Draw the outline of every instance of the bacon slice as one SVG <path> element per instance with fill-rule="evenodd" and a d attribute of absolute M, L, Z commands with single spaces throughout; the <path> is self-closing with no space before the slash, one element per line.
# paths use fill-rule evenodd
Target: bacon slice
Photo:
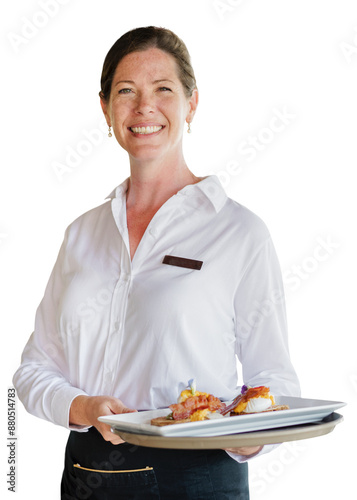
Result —
<path fill-rule="evenodd" d="M 197 396 L 193 396 L 188 398 L 182 403 L 173 404 L 169 406 L 172 412 L 173 420 L 180 420 L 189 418 L 192 414 L 198 410 L 208 409 L 211 411 L 222 410 L 226 406 L 220 400 L 212 395 L 201 395 Z"/>
<path fill-rule="evenodd" d="M 221 400 L 217 398 L 212 395 L 209 395 L 208 398 L 208 407 L 210 411 L 215 411 L 224 408 L 226 405 Z"/>
<path fill-rule="evenodd" d="M 240 402 L 243 395 L 241 394 L 239 394 L 232 402 L 230 405 L 226 406 L 220 410 L 219 411 L 223 416 L 231 412 L 239 403 Z"/>

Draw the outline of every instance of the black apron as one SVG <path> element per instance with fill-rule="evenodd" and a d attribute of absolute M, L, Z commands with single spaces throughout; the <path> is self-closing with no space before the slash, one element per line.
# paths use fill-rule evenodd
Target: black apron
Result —
<path fill-rule="evenodd" d="M 65 455 L 65 465 L 61 486 L 61 500 L 132 500 L 136 499 L 151 500 L 249 500 L 248 471 L 247 463 L 238 463 L 222 450 L 178 450 L 141 447 L 126 443 L 114 445 L 104 440 L 99 432 L 93 427 L 87 432 L 70 432 Z"/>

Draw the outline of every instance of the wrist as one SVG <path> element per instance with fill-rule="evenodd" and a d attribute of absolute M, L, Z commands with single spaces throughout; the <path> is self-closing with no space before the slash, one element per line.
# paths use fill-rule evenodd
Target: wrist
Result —
<path fill-rule="evenodd" d="M 88 416 L 88 404 L 91 396 L 81 395 L 77 395 L 73 400 L 70 407 L 69 418 L 69 424 L 71 425 L 84 426 L 88 426 L 92 425 Z"/>

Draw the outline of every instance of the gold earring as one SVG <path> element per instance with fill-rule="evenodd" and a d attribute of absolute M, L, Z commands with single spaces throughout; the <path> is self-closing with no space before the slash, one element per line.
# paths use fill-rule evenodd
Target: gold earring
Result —
<path fill-rule="evenodd" d="M 188 126 L 187 133 L 191 133 L 191 124 L 192 123 L 188 122 Z"/>
<path fill-rule="evenodd" d="M 108 137 L 112 137 L 111 128 L 111 126 L 109 126 L 108 135 Z"/>

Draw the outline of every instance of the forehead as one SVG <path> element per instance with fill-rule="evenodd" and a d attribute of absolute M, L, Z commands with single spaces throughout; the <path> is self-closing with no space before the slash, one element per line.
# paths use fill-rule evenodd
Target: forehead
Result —
<path fill-rule="evenodd" d="M 176 62 L 173 56 L 157 48 L 151 48 L 144 51 L 133 52 L 125 56 L 119 63 L 115 71 L 114 79 L 117 80 L 118 77 L 128 80 L 132 80 L 135 81 L 135 77 L 147 76 L 148 77 L 155 77 L 159 76 L 162 78 L 169 77 L 179 79 Z"/>

